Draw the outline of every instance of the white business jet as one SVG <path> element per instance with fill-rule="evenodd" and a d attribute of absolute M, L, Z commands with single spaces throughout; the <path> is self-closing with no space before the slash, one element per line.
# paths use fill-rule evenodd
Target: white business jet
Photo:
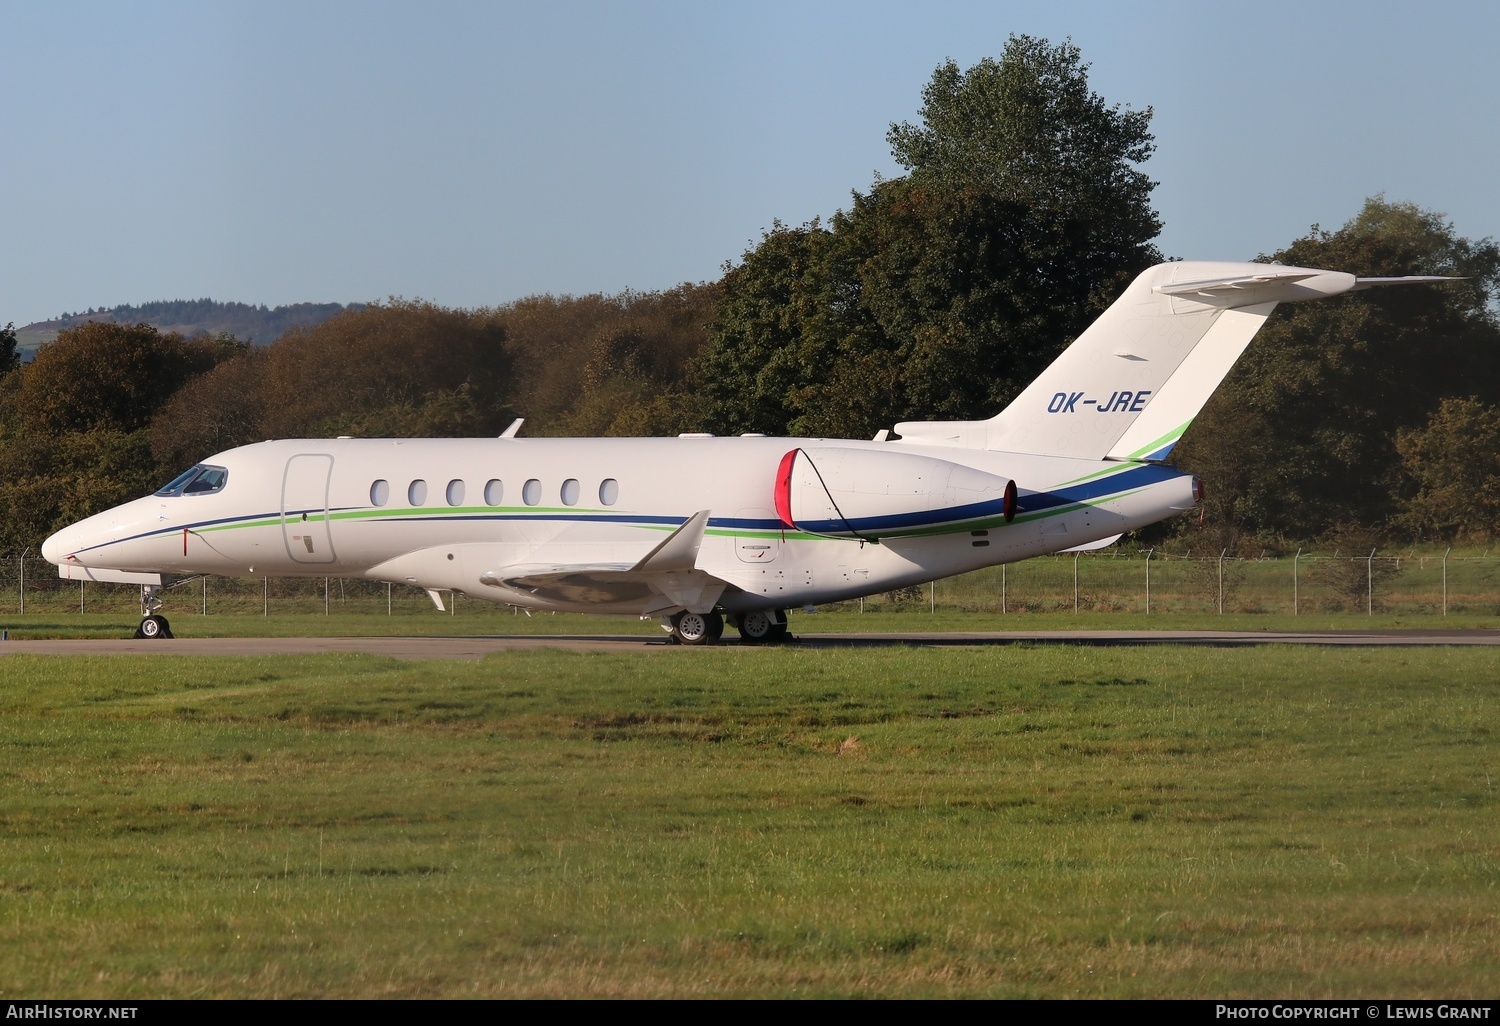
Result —
<path fill-rule="evenodd" d="M 444 591 L 524 608 L 659 618 L 676 642 L 712 644 L 730 623 L 747 643 L 786 637 L 786 610 L 865 596 L 1043 554 L 1105 546 L 1123 534 L 1196 507 L 1203 495 L 1199 480 L 1161 464 L 1278 303 L 1322 298 L 1375 285 L 1446 280 L 1430 277 L 1360 279 L 1346 273 L 1254 263 L 1173 262 L 1147 271 L 1006 409 L 987 421 L 902 423 L 868 440 L 689 435 L 672 438 L 521 439 L 515 422 L 499 439 L 278 439 L 213 455 L 149 496 L 85 519 L 50 536 L 42 550 L 64 578 L 142 585 L 141 637 L 171 636 L 160 610 L 162 588 L 198 575 L 346 576 L 425 588 L 440 610 Z"/>

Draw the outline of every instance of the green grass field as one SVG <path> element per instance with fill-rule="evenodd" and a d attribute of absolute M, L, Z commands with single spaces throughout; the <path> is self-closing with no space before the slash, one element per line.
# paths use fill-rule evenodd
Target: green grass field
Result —
<path fill-rule="evenodd" d="M 859 612 L 838 608 L 811 614 L 793 610 L 789 618 L 795 636 L 839 633 L 1134 630 L 1359 631 L 1382 629 L 1500 629 L 1500 618 L 1471 614 L 1437 618 L 1388 613 L 1369 617 L 1362 614 L 1332 613 L 1300 616 L 1253 614 L 1181 614 L 1145 616 L 1127 613 L 1037 613 L 1005 616 L 949 609 L 933 614 L 917 609 Z M 589 635 L 636 636 L 647 642 L 665 637 L 656 620 L 571 614 L 512 615 L 510 610 L 472 603 L 454 616 L 423 609 L 392 617 L 372 612 L 314 613 L 277 613 L 268 617 L 231 613 L 203 615 L 169 610 L 175 637 L 207 637 L 566 636 Z M 0 625 L 12 640 L 108 638 L 131 638 L 140 614 L 125 609 L 104 613 L 29 612 L 23 617 L 0 613 Z M 729 628 L 724 636 L 732 643 L 739 636 Z"/>
<path fill-rule="evenodd" d="M 1104 649 L 1026 645 L 967 649 L 739 649 L 508 653 L 478 663 L 400 662 L 365 656 L 232 658 L 0 658 L 0 993 L 7 997 L 539 996 L 1494 997 L 1500 952 L 1499 654 L 1488 650 Z"/>

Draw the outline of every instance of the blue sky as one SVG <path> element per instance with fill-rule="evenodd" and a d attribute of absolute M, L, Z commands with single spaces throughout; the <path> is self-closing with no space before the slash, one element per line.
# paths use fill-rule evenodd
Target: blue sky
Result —
<path fill-rule="evenodd" d="M 1158 153 L 1146 164 L 1165 229 L 1159 244 L 1172 257 L 1242 259 L 1283 246 L 1315 224 L 1338 227 L 1373 193 L 1446 212 L 1464 237 L 1499 236 L 1500 3 L 1443 3 L 894 3 L 314 2 L 0 3 L 0 321 L 20 324 L 87 307 L 201 296 L 271 305 L 406 296 L 466 307 L 500 304 L 528 294 L 657 289 L 714 278 L 777 218 L 794 224 L 848 205 L 849 191 L 898 173 L 884 138 L 889 122 L 916 119 L 921 89 L 939 63 L 997 57 L 1012 32 L 1075 42 L 1091 66 L 1090 83 L 1108 102 L 1153 110 Z"/>

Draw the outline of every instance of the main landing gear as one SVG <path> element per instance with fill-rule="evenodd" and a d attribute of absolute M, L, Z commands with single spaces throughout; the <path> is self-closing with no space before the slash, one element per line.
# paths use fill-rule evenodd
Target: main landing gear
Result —
<path fill-rule="evenodd" d="M 711 645 L 724 635 L 724 615 L 715 608 L 714 612 L 698 613 L 684 610 L 661 621 L 661 628 L 666 629 L 671 645 Z M 729 624 L 738 629 L 740 645 L 772 645 L 792 638 L 786 629 L 786 609 L 769 609 L 764 612 L 729 613 Z"/>
<path fill-rule="evenodd" d="M 725 616 L 717 611 L 702 613 L 682 611 L 663 621 L 662 626 L 670 634 L 670 643 L 686 645 L 707 645 L 717 643 L 722 636 L 726 622 Z M 727 621 L 739 631 L 741 643 L 754 645 L 778 643 L 790 639 L 785 610 L 730 614 Z"/>
<path fill-rule="evenodd" d="M 716 611 L 701 613 L 682 611 L 673 615 L 666 625 L 673 643 L 688 645 L 702 645 L 713 644 L 721 638 L 724 628 L 724 617 Z"/>
<path fill-rule="evenodd" d="M 171 632 L 169 621 L 157 612 L 164 605 L 159 594 L 161 589 L 159 585 L 143 585 L 141 598 L 142 618 L 134 637 L 138 639 L 171 639 L 175 636 Z"/>
<path fill-rule="evenodd" d="M 758 645 L 779 643 L 790 638 L 785 610 L 773 611 L 759 611 L 740 614 L 736 625 L 740 634 L 742 643 Z"/>

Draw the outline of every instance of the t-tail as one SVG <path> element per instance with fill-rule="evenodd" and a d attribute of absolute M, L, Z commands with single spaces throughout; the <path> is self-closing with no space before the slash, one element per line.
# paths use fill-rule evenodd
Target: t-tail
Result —
<path fill-rule="evenodd" d="M 1447 281 L 1445 277 L 1358 278 L 1348 273 L 1258 263 L 1170 262 L 1146 270 L 1083 334 L 1001 413 L 986 421 L 900 423 L 895 428 L 903 441 L 1092 460 L 1157 461 L 1165 459 L 1279 302 L 1317 299 L 1378 285 Z"/>

